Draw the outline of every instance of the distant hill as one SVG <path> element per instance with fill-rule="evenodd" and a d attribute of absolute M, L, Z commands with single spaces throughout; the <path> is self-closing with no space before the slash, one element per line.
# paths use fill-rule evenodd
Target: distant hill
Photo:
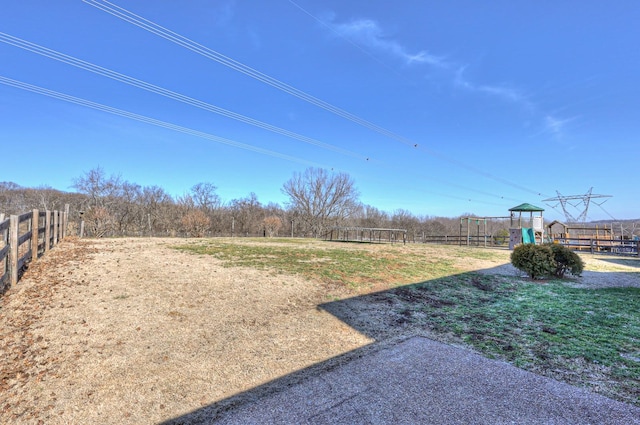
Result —
<path fill-rule="evenodd" d="M 621 223 L 629 223 L 640 222 L 640 218 L 636 218 L 638 219 L 632 219 L 612 220 L 614 219 L 608 220 L 598 220 L 589 222 L 586 224 L 600 224 Z"/>

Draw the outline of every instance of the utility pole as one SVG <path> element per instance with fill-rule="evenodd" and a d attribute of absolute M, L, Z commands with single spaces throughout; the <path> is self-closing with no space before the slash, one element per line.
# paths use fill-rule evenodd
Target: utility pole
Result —
<path fill-rule="evenodd" d="M 593 187 L 585 194 L 583 195 L 575 195 L 567 196 L 561 195 L 559 191 L 556 191 L 559 196 L 552 198 L 544 199 L 543 202 L 557 202 L 553 205 L 547 204 L 553 208 L 556 208 L 559 204 L 562 208 L 568 223 L 577 223 L 582 222 L 583 224 L 586 220 L 589 207 L 593 199 L 598 198 L 609 198 L 613 196 L 609 195 L 600 195 L 592 193 Z M 580 204 L 584 207 L 581 213 L 575 218 L 568 209 L 568 205 L 577 209 Z M 600 203 L 593 201 L 596 205 L 602 205 L 606 200 L 606 199 Z"/>

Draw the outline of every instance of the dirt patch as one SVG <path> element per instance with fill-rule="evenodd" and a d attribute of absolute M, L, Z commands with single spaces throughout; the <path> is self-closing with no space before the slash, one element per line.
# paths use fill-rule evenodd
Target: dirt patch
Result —
<path fill-rule="evenodd" d="M 317 307 L 336 291 L 306 280 L 251 269 L 225 268 L 210 256 L 200 256 L 179 252 L 169 247 L 185 241 L 150 239 L 119 239 L 115 240 L 66 240 L 29 270 L 21 282 L 0 300 L 0 321 L 3 325 L 0 347 L 0 423 L 99 423 L 103 424 L 152 423 L 169 419 L 236 394 L 295 371 L 366 345 L 373 341 Z"/>

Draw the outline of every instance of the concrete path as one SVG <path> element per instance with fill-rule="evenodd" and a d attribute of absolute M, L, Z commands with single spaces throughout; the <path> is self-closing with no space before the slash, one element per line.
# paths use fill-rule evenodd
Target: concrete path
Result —
<path fill-rule="evenodd" d="M 506 363 L 487 359 L 470 351 L 440 343 L 421 337 L 413 337 L 396 345 L 371 353 L 284 389 L 236 407 L 201 423 L 230 424 L 429 424 L 581 424 L 614 424 L 627 425 L 640 424 L 640 408 L 612 400 L 560 382 L 518 369 Z"/>

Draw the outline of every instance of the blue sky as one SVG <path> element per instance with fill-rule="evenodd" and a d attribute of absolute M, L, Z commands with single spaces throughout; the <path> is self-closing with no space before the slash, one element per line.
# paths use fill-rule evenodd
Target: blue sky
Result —
<path fill-rule="evenodd" d="M 164 123 L 161 127 L 0 83 L 0 145 L 4 158 L 0 181 L 70 190 L 73 179 L 96 167 L 141 185 L 159 185 L 173 195 L 181 195 L 197 182 L 213 182 L 224 202 L 256 193 L 260 202 L 286 203 L 280 187 L 294 174 L 312 165 L 347 173 L 355 180 L 362 202 L 389 212 L 403 208 L 419 215 L 452 216 L 469 213 L 485 216 L 507 216 L 509 208 L 525 201 L 546 208 L 545 218 L 562 219 L 561 207 L 541 201 L 552 196 L 584 194 L 593 186 L 593 193 L 611 195 L 601 207 L 591 204 L 589 219 L 640 218 L 638 172 L 640 121 L 640 3 L 633 1 L 493 1 L 269 0 L 195 0 L 191 1 L 105 0 L 3 1 L 0 22 L 0 77 L 28 84 Z M 205 110 L 17 47 L 8 43 L 34 44 L 107 69 L 156 87 L 201 102 Z M 202 50 L 195 52 L 96 8 L 116 5 L 182 37 Z M 272 86 L 210 58 L 218 53 L 248 72 L 258 71 Z M 205 109 L 226 110 L 279 130 L 280 134 Z M 283 83 L 297 94 L 321 101 L 321 107 L 273 86 Z M 580 205 L 570 210 L 575 217 L 583 210 Z"/>

